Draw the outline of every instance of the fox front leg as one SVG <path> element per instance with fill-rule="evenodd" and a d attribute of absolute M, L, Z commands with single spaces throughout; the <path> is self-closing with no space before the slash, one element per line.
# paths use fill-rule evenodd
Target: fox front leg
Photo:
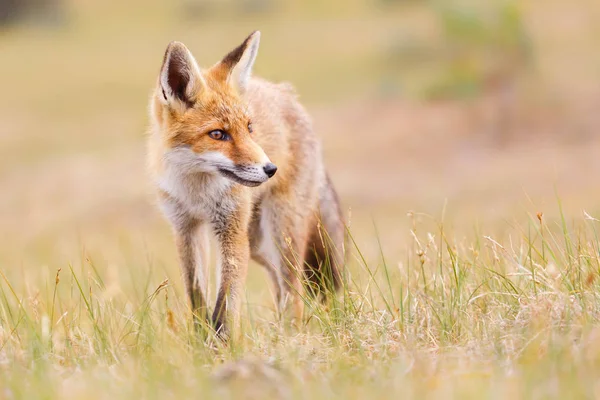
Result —
<path fill-rule="evenodd" d="M 172 199 L 164 198 L 161 205 L 173 228 L 180 267 L 187 296 L 189 300 L 194 318 L 194 322 L 197 327 L 206 322 L 208 315 L 208 309 L 205 294 L 206 286 L 205 272 L 208 253 L 207 252 L 205 237 L 206 233 L 199 221 L 183 211 Z"/>
<path fill-rule="evenodd" d="M 197 226 L 190 226 L 188 230 L 176 232 L 176 242 L 186 293 L 189 299 L 194 317 L 195 324 L 198 325 L 206 321 L 208 313 L 207 305 L 203 289 L 203 279 L 202 274 L 203 268 L 200 264 L 202 259 L 198 245 L 197 230 Z"/>
<path fill-rule="evenodd" d="M 220 223 L 215 224 L 216 232 L 220 256 L 220 279 L 215 308 L 212 317 L 214 329 L 222 337 L 232 336 L 240 326 L 240 307 L 246 279 L 250 252 L 247 232 L 249 211 L 244 209 L 226 218 Z"/>

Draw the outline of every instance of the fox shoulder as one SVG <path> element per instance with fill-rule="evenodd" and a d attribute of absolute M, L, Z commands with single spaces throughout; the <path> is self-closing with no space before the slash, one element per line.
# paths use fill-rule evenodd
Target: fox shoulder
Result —
<path fill-rule="evenodd" d="M 294 86 L 289 82 L 281 82 L 277 84 L 278 88 L 283 92 L 291 96 L 296 97 L 297 97 L 297 92 Z"/>

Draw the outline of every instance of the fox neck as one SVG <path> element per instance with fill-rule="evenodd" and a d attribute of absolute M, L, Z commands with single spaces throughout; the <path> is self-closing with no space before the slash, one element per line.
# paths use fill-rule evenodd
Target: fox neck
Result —
<path fill-rule="evenodd" d="M 166 193 L 189 211 L 196 215 L 209 213 L 213 204 L 218 203 L 221 199 L 229 198 L 232 190 L 233 182 L 217 173 L 211 172 L 195 172 L 191 173 L 182 171 L 175 167 L 167 164 L 159 179 L 158 186 Z"/>

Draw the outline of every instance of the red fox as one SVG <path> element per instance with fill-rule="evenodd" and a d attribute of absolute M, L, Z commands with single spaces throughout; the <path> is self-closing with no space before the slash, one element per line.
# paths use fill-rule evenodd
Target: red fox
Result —
<path fill-rule="evenodd" d="M 292 299 L 294 317 L 301 321 L 307 287 L 320 297 L 327 294 L 327 281 L 335 290 L 340 286 L 344 235 L 344 223 L 337 195 L 324 168 L 320 143 L 313 130 L 310 119 L 289 85 L 272 83 L 250 76 L 259 45 L 260 32 L 256 31 L 220 61 L 208 69 L 200 69 L 192 54 L 182 43 L 173 42 L 168 45 L 156 87 L 150 101 L 151 126 L 148 141 L 148 165 L 158 190 L 159 205 L 173 229 L 185 286 L 196 321 L 208 320 L 219 334 L 239 323 L 240 304 L 250 257 L 266 267 L 272 280 L 278 309 L 282 312 L 288 297 Z M 218 247 L 220 278 L 215 307 L 210 321 L 206 296 L 206 271 L 208 260 L 208 235 L 215 234 Z"/>

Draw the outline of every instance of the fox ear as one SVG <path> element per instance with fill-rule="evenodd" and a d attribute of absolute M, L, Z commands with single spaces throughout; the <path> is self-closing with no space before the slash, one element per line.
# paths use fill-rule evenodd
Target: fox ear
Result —
<path fill-rule="evenodd" d="M 246 38 L 242 44 L 225 56 L 221 63 L 228 71 L 227 81 L 241 93 L 245 92 L 249 80 L 259 47 L 260 37 L 260 31 L 255 31 Z"/>
<path fill-rule="evenodd" d="M 179 42 L 171 42 L 168 46 L 165 54 L 159 80 L 160 90 L 159 95 L 163 103 L 180 110 L 184 110 L 193 106 L 198 95 L 204 86 L 204 82 L 199 68 L 193 56 L 186 46 Z"/>

